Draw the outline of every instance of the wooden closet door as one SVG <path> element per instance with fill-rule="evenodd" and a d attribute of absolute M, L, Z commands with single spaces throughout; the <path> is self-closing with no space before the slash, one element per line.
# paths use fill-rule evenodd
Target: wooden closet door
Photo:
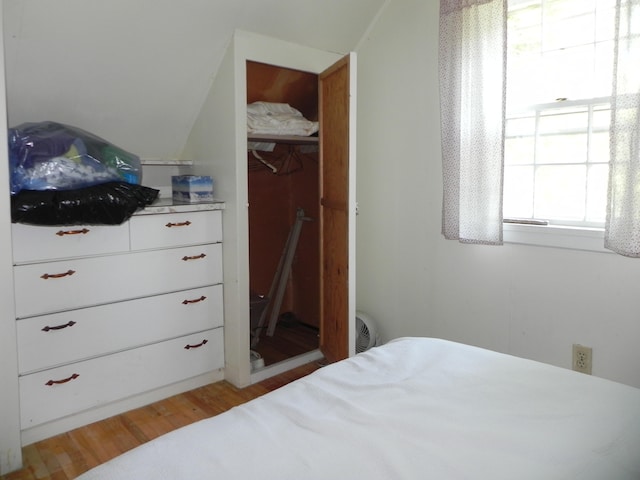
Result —
<path fill-rule="evenodd" d="M 354 105 L 352 95 L 354 59 L 352 54 L 345 57 L 319 75 L 320 163 L 320 195 L 321 199 L 320 226 L 321 291 L 320 296 L 320 348 L 328 361 L 332 362 L 346 358 L 353 353 L 352 345 L 355 317 L 354 292 L 350 290 L 354 285 L 354 248 L 353 216 L 355 208 L 354 192 L 355 176 L 353 152 L 355 145 Z"/>

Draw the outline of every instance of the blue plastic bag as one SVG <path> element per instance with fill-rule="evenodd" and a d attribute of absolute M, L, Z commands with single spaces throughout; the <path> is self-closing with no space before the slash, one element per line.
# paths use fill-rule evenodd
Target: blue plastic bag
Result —
<path fill-rule="evenodd" d="M 88 187 L 112 181 L 123 181 L 133 184 L 140 184 L 142 173 L 139 157 L 79 128 L 48 121 L 49 122 L 26 123 L 8 130 L 11 194 L 15 195 L 22 190 L 70 190 Z"/>

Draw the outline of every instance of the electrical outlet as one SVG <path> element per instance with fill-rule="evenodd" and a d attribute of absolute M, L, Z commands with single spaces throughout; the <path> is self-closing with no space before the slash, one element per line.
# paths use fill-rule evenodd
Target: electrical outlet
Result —
<path fill-rule="evenodd" d="M 592 371 L 592 348 L 574 343 L 572 351 L 572 370 L 591 375 Z"/>

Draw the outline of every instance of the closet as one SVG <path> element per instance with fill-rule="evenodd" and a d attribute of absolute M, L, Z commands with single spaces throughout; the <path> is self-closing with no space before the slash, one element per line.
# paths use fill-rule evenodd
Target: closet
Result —
<path fill-rule="evenodd" d="M 320 351 L 330 362 L 354 354 L 355 314 L 355 101 L 355 54 L 343 55 L 319 50 L 248 32 L 236 31 L 223 60 L 186 146 L 186 155 L 194 159 L 194 173 L 214 176 L 217 197 L 225 200 L 224 218 L 225 324 L 225 378 L 237 386 L 243 386 L 262 379 L 251 374 L 251 330 L 250 313 L 251 293 L 266 294 L 298 207 L 312 220 L 303 224 L 289 289 L 283 300 L 282 313 L 290 312 L 313 328 L 317 319 Z M 289 169 L 303 168 L 289 175 L 275 176 L 248 151 L 246 104 L 257 99 L 290 103 L 308 118 L 320 122 L 317 152 L 310 146 L 299 144 L 297 139 L 279 138 L 272 156 L 258 154 L 266 160 L 289 162 Z M 266 366 L 264 375 L 280 373 Z M 285 196 L 280 188 L 288 190 Z"/>
<path fill-rule="evenodd" d="M 299 138 L 256 135 L 249 134 L 248 140 L 247 164 L 248 168 L 250 315 L 253 354 L 252 371 L 318 348 L 320 279 L 319 266 L 319 148 L 317 135 Z M 257 102 L 284 103 L 296 109 L 308 120 L 318 122 L 318 75 L 280 67 L 247 61 L 247 104 Z"/>

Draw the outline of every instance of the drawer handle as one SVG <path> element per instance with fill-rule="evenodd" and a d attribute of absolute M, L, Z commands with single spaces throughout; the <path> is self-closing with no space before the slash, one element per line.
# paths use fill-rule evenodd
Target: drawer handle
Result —
<path fill-rule="evenodd" d="M 186 261 L 193 260 L 202 259 L 206 257 L 206 254 L 202 253 L 200 255 L 194 256 L 185 256 L 181 259 L 184 261 Z"/>
<path fill-rule="evenodd" d="M 79 377 L 79 374 L 74 373 L 69 377 L 65 379 L 59 380 L 50 380 L 44 384 L 47 386 L 52 386 L 58 384 L 63 384 L 75 379 Z"/>
<path fill-rule="evenodd" d="M 52 330 L 60 330 L 69 327 L 71 327 L 77 323 L 73 321 L 69 321 L 68 323 L 51 327 L 49 326 L 45 326 L 41 331 L 48 332 Z"/>
<path fill-rule="evenodd" d="M 198 348 L 208 343 L 208 340 L 204 339 L 200 344 L 192 345 L 187 344 L 184 348 L 188 350 L 194 348 Z"/>
<path fill-rule="evenodd" d="M 170 222 L 165 225 L 167 228 L 178 227 L 188 226 L 192 224 L 191 223 L 190 221 L 184 221 L 186 222 L 172 223 Z"/>
<path fill-rule="evenodd" d="M 201 296 L 200 298 L 196 299 L 188 300 L 186 299 L 181 303 L 184 304 L 184 305 L 196 303 L 204 301 L 206 298 L 206 296 Z"/>
<path fill-rule="evenodd" d="M 86 228 L 84 228 L 80 230 L 67 230 L 65 231 L 61 230 L 55 233 L 59 236 L 71 235 L 86 234 L 90 232 L 90 230 Z"/>
<path fill-rule="evenodd" d="M 47 273 L 43 274 L 40 278 L 47 280 L 47 279 L 51 278 L 55 279 L 73 275 L 75 273 L 77 273 L 73 270 L 68 270 L 67 272 L 56 274 L 49 274 Z"/>

